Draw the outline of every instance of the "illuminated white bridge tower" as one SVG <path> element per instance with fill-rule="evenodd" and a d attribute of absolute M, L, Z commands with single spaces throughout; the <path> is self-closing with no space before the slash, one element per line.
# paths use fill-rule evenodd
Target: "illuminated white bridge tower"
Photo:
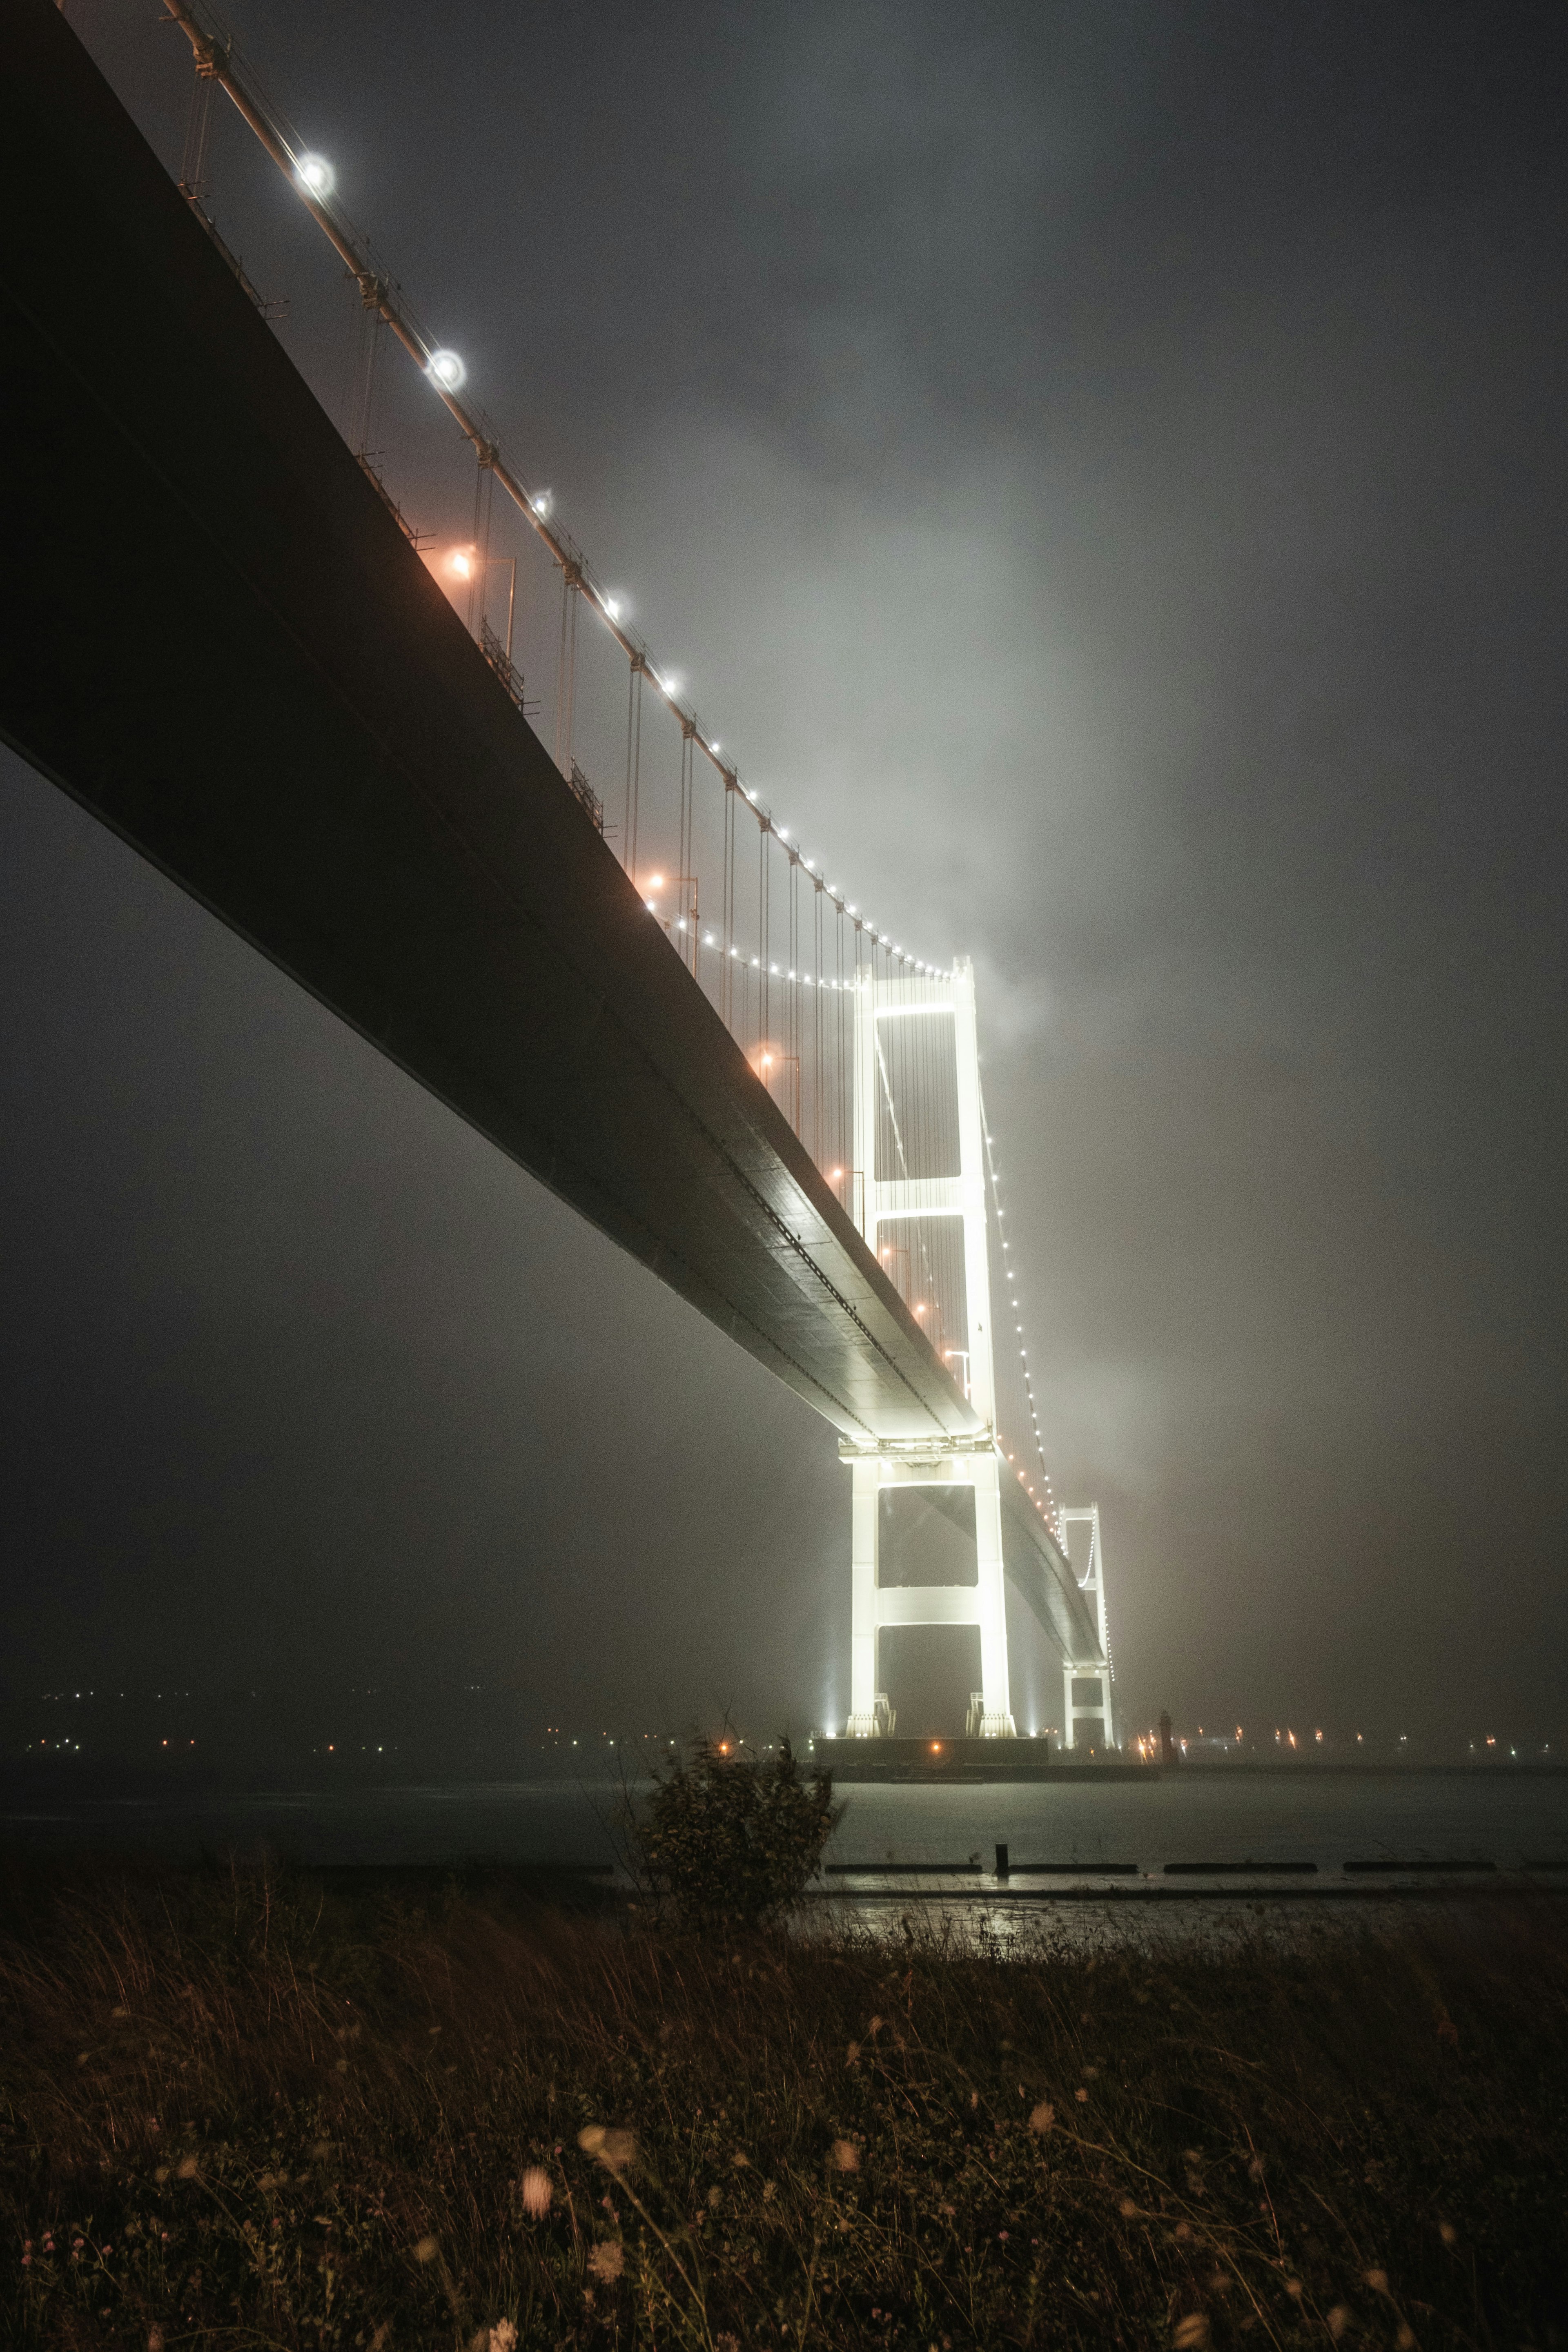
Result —
<path fill-rule="evenodd" d="M 850 1738 L 890 1735 L 896 1720 L 880 1684 L 879 1639 L 884 1631 L 918 1625 L 978 1629 L 981 1689 L 970 1695 L 968 1736 L 1015 1736 L 1009 1678 L 1005 1568 L 1064 1658 L 1067 1742 L 1073 1745 L 1079 1725 L 1098 1716 L 1105 1743 L 1114 1739 L 1098 1510 L 1063 1515 L 1092 1521 L 1087 1578 L 1080 1582 L 1067 1560 L 1058 1527 L 1032 1496 L 999 1444 L 984 1121 L 973 964 L 960 959 L 951 972 L 881 978 L 863 965 L 856 976 L 853 1208 L 860 1231 L 954 1372 L 983 1425 L 974 1434 L 840 1441 L 852 1475 L 852 1595 Z M 922 1507 L 940 1540 L 911 1575 L 901 1538 Z"/>
<path fill-rule="evenodd" d="M 1099 1505 L 1062 1509 L 1059 1516 L 1063 1526 L 1086 1525 L 1089 1530 L 1089 1555 L 1079 1589 L 1092 1599 L 1100 1654 L 1099 1661 L 1064 1662 L 1064 1707 L 1062 1735 L 1065 1745 L 1076 1746 L 1078 1723 L 1097 1718 L 1102 1722 L 1104 1741 L 1114 1743 L 1114 1716 Z"/>
<path fill-rule="evenodd" d="M 884 1628 L 925 1625 L 979 1627 L 982 1689 L 971 1701 L 970 1729 L 984 1736 L 1012 1736 L 1001 1508 L 1001 1463 L 994 1439 L 995 1406 L 984 1160 L 973 965 L 961 959 L 949 975 L 877 981 L 868 966 L 856 975 L 854 1119 L 857 1216 L 863 1236 L 879 1257 L 904 1272 L 900 1284 L 941 1352 L 963 1367 L 968 1397 L 986 1426 L 978 1437 L 839 1448 L 852 1470 L 851 1737 L 891 1729 L 887 1700 L 878 1691 L 879 1636 Z M 898 1490 L 908 1486 L 960 1490 L 973 1498 L 974 1582 L 907 1585 L 883 1580 L 882 1524 Z"/>

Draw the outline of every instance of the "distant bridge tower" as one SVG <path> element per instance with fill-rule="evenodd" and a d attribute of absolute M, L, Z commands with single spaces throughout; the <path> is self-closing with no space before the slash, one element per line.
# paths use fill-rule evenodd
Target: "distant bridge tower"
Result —
<path fill-rule="evenodd" d="M 852 1471 L 852 1600 L 850 1736 L 872 1736 L 893 1728 L 887 1700 L 879 1691 L 879 1637 L 885 1629 L 920 1625 L 979 1628 L 981 1691 L 972 1696 L 968 1730 L 984 1737 L 1013 1737 L 1004 1574 L 1001 1481 L 1005 1470 L 994 1443 L 995 1397 L 983 1126 L 973 964 L 961 959 L 948 976 L 878 980 L 869 966 L 858 971 L 855 1004 L 855 1208 L 863 1238 L 896 1277 L 940 1351 L 966 1367 L 963 1387 L 985 1427 L 977 1436 L 840 1445 Z M 964 1538 L 973 1507 L 973 1581 L 904 1582 L 882 1549 L 906 1489 L 939 1489 L 944 1514 Z"/>
<path fill-rule="evenodd" d="M 1085 1524 L 1090 1529 L 1089 1557 L 1084 1575 L 1079 1580 L 1081 1591 L 1092 1599 L 1100 1644 L 1100 1660 L 1086 1664 L 1064 1663 L 1063 1741 L 1066 1746 L 1076 1747 L 1079 1722 L 1099 1717 L 1102 1723 L 1101 1742 L 1110 1747 L 1116 1743 L 1099 1505 L 1064 1508 L 1059 1515 L 1064 1527 Z"/>

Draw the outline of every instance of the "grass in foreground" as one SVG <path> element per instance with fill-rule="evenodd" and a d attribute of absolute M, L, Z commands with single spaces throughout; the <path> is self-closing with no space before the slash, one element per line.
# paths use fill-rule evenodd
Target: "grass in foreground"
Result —
<path fill-rule="evenodd" d="M 279 1874 L 108 1870 L 14 1882 L 0 1968 L 0 2186 L 9 2239 L 0 2328 L 24 2346 L 519 2347 L 925 2347 L 1296 2345 L 1545 2346 L 1565 2342 L 1564 2121 L 1568 2114 L 1568 1940 L 1550 1903 L 1490 1904 L 1399 1935 L 1096 1959 L 963 1952 L 911 1932 L 898 1943 L 668 1937 L 638 1922 L 531 1908 L 507 1882 L 344 1894 Z"/>

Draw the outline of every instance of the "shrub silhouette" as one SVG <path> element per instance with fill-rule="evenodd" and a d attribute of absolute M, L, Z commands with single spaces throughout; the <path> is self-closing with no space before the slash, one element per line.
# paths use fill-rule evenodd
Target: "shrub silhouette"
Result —
<path fill-rule="evenodd" d="M 758 1925 L 775 1917 L 799 1901 L 845 1809 L 833 1803 L 831 1776 L 816 1770 L 804 1776 L 787 1738 L 771 1759 L 760 1759 L 732 1739 L 696 1741 L 689 1758 L 657 1774 L 654 1790 L 632 1817 L 632 1837 L 643 1888 L 661 1906 L 671 1906 L 688 1925 Z"/>

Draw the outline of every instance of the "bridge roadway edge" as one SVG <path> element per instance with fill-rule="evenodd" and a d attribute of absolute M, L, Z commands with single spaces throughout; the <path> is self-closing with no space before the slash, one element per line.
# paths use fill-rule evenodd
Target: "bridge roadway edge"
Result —
<path fill-rule="evenodd" d="M 301 378 L 50 0 L 5 0 L 0 15 L 0 173 L 9 226 L 0 273 L 10 363 L 0 383 L 16 616 L 0 649 L 0 731 L 16 751 L 647 1267 L 851 1437 L 970 1433 L 976 1420 L 928 1341 Z"/>

